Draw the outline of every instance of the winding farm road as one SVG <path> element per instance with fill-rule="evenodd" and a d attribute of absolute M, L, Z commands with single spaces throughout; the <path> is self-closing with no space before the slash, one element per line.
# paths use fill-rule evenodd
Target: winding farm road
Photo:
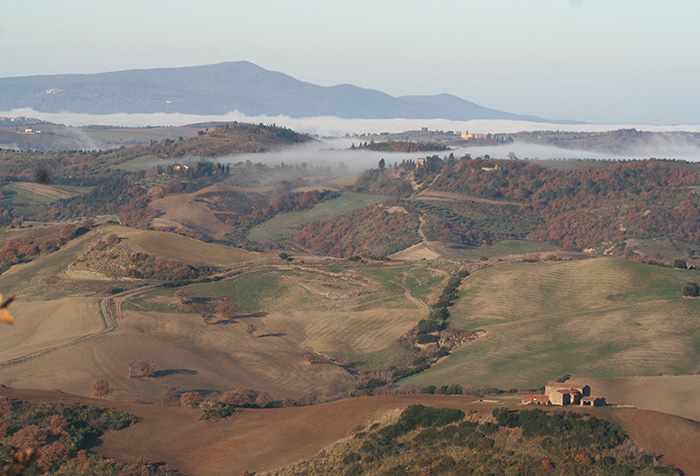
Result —
<path fill-rule="evenodd" d="M 161 285 L 150 285 L 131 290 L 125 291 L 121 293 L 101 299 L 100 302 L 100 310 L 104 325 L 103 329 L 94 333 L 84 335 L 71 341 L 49 347 L 15 358 L 0 362 L 0 368 L 2 368 L 44 355 L 57 350 L 66 348 L 77 344 L 106 334 L 114 331 L 120 327 L 122 320 L 121 305 L 125 299 L 149 290 L 159 287 Z"/>

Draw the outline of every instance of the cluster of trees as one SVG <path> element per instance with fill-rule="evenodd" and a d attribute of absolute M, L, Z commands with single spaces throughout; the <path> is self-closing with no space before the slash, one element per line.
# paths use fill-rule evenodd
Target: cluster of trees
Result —
<path fill-rule="evenodd" d="M 211 274 L 215 268 L 208 266 L 195 267 L 175 260 L 133 251 L 121 243 L 116 235 L 110 235 L 96 242 L 91 249 L 80 256 L 75 263 L 81 266 L 96 270 L 108 275 L 134 278 L 139 279 L 150 279 L 171 282 L 183 282 L 192 281 Z"/>
<path fill-rule="evenodd" d="M 473 160 L 465 157 L 452 167 L 445 167 L 433 183 L 434 188 L 498 200 L 503 199 L 519 201 L 525 210 L 531 209 L 538 214 L 541 222 L 532 234 L 533 237 L 552 242 L 566 249 L 581 249 L 609 242 L 619 243 L 630 237 L 670 236 L 692 241 L 700 241 L 700 199 L 682 188 L 700 183 L 700 176 L 693 168 L 670 162 L 654 160 L 613 163 L 603 167 L 578 170 L 558 170 L 516 160 L 491 161 L 478 158 Z"/>
<path fill-rule="evenodd" d="M 108 431 L 123 429 L 138 421 L 137 417 L 116 411 L 76 404 L 39 404 L 20 401 L 12 401 L 0 395 L 0 461 L 11 461 L 13 454 L 17 455 L 13 471 L 28 465 L 26 474 L 69 474 L 77 476 L 103 476 L 119 474 L 123 476 L 165 476 L 169 471 L 144 462 L 130 465 L 122 464 L 88 452 L 98 438 Z M 18 465 L 24 457 L 26 465 Z"/>
<path fill-rule="evenodd" d="M 234 318 L 241 307 L 232 298 L 224 297 L 214 299 L 210 298 L 200 298 L 194 299 L 189 291 L 185 289 L 180 289 L 174 294 L 179 300 L 180 305 L 188 312 L 194 312 L 199 313 L 206 324 L 221 323 L 229 323 L 234 322 Z"/>
<path fill-rule="evenodd" d="M 18 263 L 27 262 L 41 255 L 58 249 L 63 245 L 77 236 L 78 234 L 86 231 L 93 226 L 92 221 L 86 221 L 83 225 L 68 224 L 61 226 L 56 226 L 41 228 L 36 231 L 29 232 L 21 236 L 8 240 L 0 249 L 0 274 L 11 266 Z"/>
<path fill-rule="evenodd" d="M 242 407 L 251 408 L 255 407 L 260 408 L 265 408 L 270 406 L 273 404 L 274 400 L 268 392 L 263 390 L 259 391 L 248 388 L 241 388 L 235 390 L 223 393 L 219 398 L 219 402 L 232 407 Z"/>
<path fill-rule="evenodd" d="M 437 342 L 439 339 L 439 332 L 445 328 L 447 319 L 450 315 L 448 308 L 455 302 L 459 296 L 459 287 L 464 279 L 469 275 L 469 271 L 463 270 L 450 277 L 437 300 L 433 305 L 429 317 L 418 322 L 416 337 L 417 344 L 426 344 L 430 342 Z M 443 353 L 440 349 L 436 349 L 436 352 Z"/>
<path fill-rule="evenodd" d="M 395 422 L 382 425 L 376 424 L 331 449 L 332 458 L 316 458 L 284 473 L 312 476 L 331 474 L 353 475 L 374 474 L 404 476 L 486 474 L 554 474 L 579 474 L 583 475 L 602 474 L 618 475 L 649 474 L 680 475 L 680 471 L 660 464 L 654 457 L 622 443 L 628 438 L 614 423 L 587 416 L 546 414 L 540 411 L 515 413 L 499 409 L 493 415 L 502 420 L 504 411 L 510 420 L 495 424 L 477 416 L 466 419 L 463 411 L 447 408 L 432 408 L 421 405 L 411 405 L 403 411 Z M 522 437 L 513 438 L 514 432 L 507 428 L 522 428 Z"/>
<path fill-rule="evenodd" d="M 385 142 L 376 142 L 372 140 L 369 142 L 360 143 L 358 147 L 353 143 L 350 150 L 367 150 L 387 152 L 399 152 L 408 153 L 421 152 L 444 151 L 448 149 L 447 145 L 431 142 L 421 142 L 401 141 L 389 140 Z"/>
<path fill-rule="evenodd" d="M 112 214 L 120 216 L 123 223 L 138 228 L 147 228 L 150 224 L 151 220 L 159 215 L 157 211 L 147 206 L 152 198 L 147 188 L 133 183 L 133 177 L 115 176 L 108 175 L 103 177 L 93 179 L 89 184 L 93 187 L 89 192 L 72 198 L 59 200 L 51 204 L 49 211 L 39 218 L 50 220 L 99 215 Z"/>
<path fill-rule="evenodd" d="M 317 220 L 310 223 L 294 235 L 293 240 L 312 253 L 348 258 L 354 255 L 367 254 L 378 256 L 385 256 L 399 251 L 419 242 L 418 228 L 419 224 L 417 216 L 413 213 L 391 212 L 380 206 L 369 205 L 356 212 L 323 220 Z"/>
<path fill-rule="evenodd" d="M 181 138 L 177 140 L 167 139 L 161 142 L 154 142 L 147 148 L 148 152 L 163 158 L 174 158 L 188 156 L 213 157 L 249 152 L 263 152 L 271 148 L 286 145 L 306 142 L 313 139 L 307 134 L 300 134 L 290 129 L 274 125 L 252 124 L 234 122 L 213 124 L 214 129 L 201 131 L 197 136 L 185 139 Z"/>
<path fill-rule="evenodd" d="M 437 240 L 443 244 L 452 243 L 456 243 L 464 245 L 477 246 L 490 242 L 492 238 L 490 235 L 479 229 L 472 228 L 469 224 L 445 220 L 433 217 L 429 217 L 425 222 L 423 230 L 426 236 L 430 240 Z"/>
<path fill-rule="evenodd" d="M 409 182 L 396 171 L 391 171 L 380 168 L 368 170 L 362 173 L 353 186 L 353 191 L 400 197 L 404 197 L 413 193 L 413 188 Z"/>
<path fill-rule="evenodd" d="M 216 175 L 226 177 L 230 175 L 230 165 L 223 165 L 219 163 L 215 163 L 206 161 L 200 161 L 192 166 L 187 165 L 183 166 L 178 164 L 164 167 L 161 165 L 157 165 L 156 172 L 159 175 L 165 174 L 172 177 L 178 175 L 183 176 L 190 180 L 194 180 L 201 177 Z"/>
<path fill-rule="evenodd" d="M 468 244 L 477 238 L 471 231 L 476 230 L 487 234 L 487 240 L 495 238 L 529 238 L 547 241 L 570 251 L 599 247 L 604 243 L 622 243 L 629 238 L 672 237 L 695 242 L 700 241 L 700 196 L 688 192 L 686 187 L 700 184 L 700 173 L 694 165 L 682 162 L 655 160 L 601 163 L 585 162 L 578 168 L 558 169 L 518 160 L 492 160 L 487 156 L 473 159 L 468 154 L 460 159 L 434 156 L 425 158 L 419 166 L 411 161 L 401 163 L 402 172 L 384 170 L 380 167 L 364 173 L 356 182 L 356 189 L 376 193 L 407 195 L 412 193 L 411 180 L 442 190 L 502 202 L 503 206 L 489 204 L 490 211 L 477 209 L 473 206 L 461 210 L 458 203 L 415 203 L 425 212 L 446 222 L 456 222 L 460 225 L 455 228 L 438 222 L 428 223 L 432 239 L 456 242 L 462 240 Z"/>
<path fill-rule="evenodd" d="M 524 437 L 557 437 L 562 439 L 563 446 L 586 447 L 599 451 L 614 448 L 621 445 L 628 437 L 621 428 L 612 422 L 574 413 L 564 415 L 546 413 L 539 409 L 523 411 L 511 411 L 506 407 L 499 407 L 492 413 L 499 425 L 510 428 L 521 428 Z"/>

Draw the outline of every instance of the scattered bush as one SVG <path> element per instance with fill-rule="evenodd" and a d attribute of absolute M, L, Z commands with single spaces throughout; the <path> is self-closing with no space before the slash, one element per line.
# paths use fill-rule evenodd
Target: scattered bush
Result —
<path fill-rule="evenodd" d="M 695 282 L 688 282 L 683 285 L 682 292 L 683 297 L 696 297 L 700 296 L 700 286 Z"/>

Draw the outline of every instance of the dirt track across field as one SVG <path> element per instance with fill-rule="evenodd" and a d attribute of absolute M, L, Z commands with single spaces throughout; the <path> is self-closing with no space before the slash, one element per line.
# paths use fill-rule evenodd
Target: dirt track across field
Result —
<path fill-rule="evenodd" d="M 508 205 L 514 205 L 519 206 L 523 204 L 514 201 L 500 200 L 498 201 L 470 195 L 466 195 L 458 193 L 427 189 L 414 196 L 415 198 L 420 199 L 444 201 L 456 202 L 469 201 L 499 206 Z"/>
<path fill-rule="evenodd" d="M 415 402 L 435 407 L 451 407 L 489 414 L 498 403 L 484 403 L 471 396 L 409 395 L 354 398 L 314 406 L 278 409 L 244 409 L 225 420 L 217 422 L 199 421 L 200 410 L 139 405 L 79 397 L 55 391 L 18 390 L 0 387 L 0 394 L 29 401 L 55 401 L 90 404 L 126 411 L 142 418 L 141 422 L 121 431 L 107 433 L 95 451 L 123 462 L 134 462 L 139 455 L 155 462 L 167 462 L 170 467 L 191 475 L 209 476 L 239 474 L 245 470 L 261 473 L 311 458 L 330 445 L 351 435 L 359 426 L 370 423 L 389 411 L 400 410 Z M 675 416 L 649 411 L 633 409 L 593 408 L 585 411 L 596 416 L 615 419 L 644 450 L 662 456 L 662 461 L 683 470 L 687 476 L 700 476 L 700 454 L 697 450 L 697 443 L 700 439 L 700 424 Z"/>

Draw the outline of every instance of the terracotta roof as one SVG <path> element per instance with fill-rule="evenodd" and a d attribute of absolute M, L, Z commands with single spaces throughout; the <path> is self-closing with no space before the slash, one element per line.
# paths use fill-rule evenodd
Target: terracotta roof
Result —
<path fill-rule="evenodd" d="M 537 403 L 535 402 L 544 403 L 549 403 L 550 399 L 548 395 L 530 394 L 532 395 L 527 395 L 520 401 L 523 403 Z"/>
<path fill-rule="evenodd" d="M 557 391 L 563 394 L 569 394 L 573 395 L 582 393 L 579 390 L 571 388 L 568 389 L 564 389 L 558 390 Z"/>

